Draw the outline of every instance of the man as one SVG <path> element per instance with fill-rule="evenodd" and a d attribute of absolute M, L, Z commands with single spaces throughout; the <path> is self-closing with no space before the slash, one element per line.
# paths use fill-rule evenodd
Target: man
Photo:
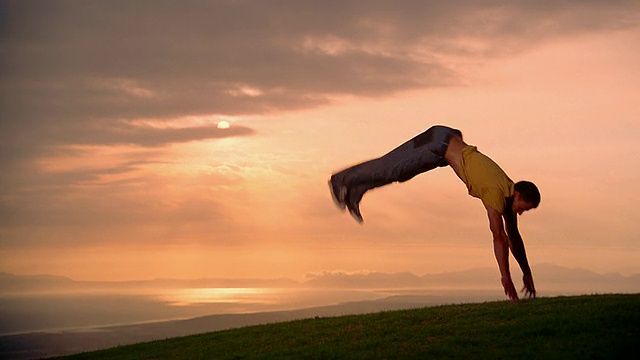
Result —
<path fill-rule="evenodd" d="M 451 166 L 457 175 L 466 185 L 470 195 L 481 200 L 487 211 L 490 229 L 493 235 L 494 251 L 501 275 L 501 281 L 506 295 L 513 301 L 518 301 L 518 295 L 510 275 L 508 258 L 510 249 L 522 270 L 524 286 L 522 290 L 528 297 L 535 297 L 536 292 L 523 241 L 517 227 L 517 215 L 537 207 L 540 201 L 540 193 L 534 184 L 527 181 L 513 182 L 499 166 L 475 147 L 464 143 L 460 130 L 438 125 L 432 127 L 383 156 L 351 167 L 332 175 L 329 184 L 332 196 L 337 206 L 344 210 L 346 206 L 354 218 L 362 224 L 363 219 L 358 205 L 366 191 L 394 182 L 404 182 L 423 172 L 439 167 Z"/>

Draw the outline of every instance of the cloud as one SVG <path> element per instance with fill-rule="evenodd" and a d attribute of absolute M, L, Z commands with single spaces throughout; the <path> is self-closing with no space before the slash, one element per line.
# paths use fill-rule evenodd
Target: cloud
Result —
<path fill-rule="evenodd" d="M 132 161 L 108 166 L 98 164 L 92 169 L 78 169 L 55 172 L 45 172 L 44 176 L 35 177 L 19 176 L 27 182 L 11 185 L 12 193 L 5 192 L 0 210 L 0 233 L 5 247 L 22 247 L 46 243 L 54 243 L 60 245 L 76 245 L 106 242 L 111 243 L 130 242 L 133 238 L 137 244 L 149 243 L 160 244 L 177 239 L 193 238 L 210 239 L 220 232 L 228 230 L 222 224 L 230 222 L 215 188 L 219 184 L 226 185 L 230 179 L 210 176 L 201 181 L 196 180 L 189 186 L 180 183 L 176 177 L 150 171 L 149 167 L 175 167 L 181 164 L 161 163 L 150 161 Z"/>
<path fill-rule="evenodd" d="M 124 124 L 120 124 L 115 126 L 107 127 L 101 130 L 91 131 L 87 131 L 86 136 L 74 140 L 70 135 L 69 142 L 74 142 L 81 145 L 136 145 L 148 147 L 156 147 L 174 143 L 180 143 L 199 140 L 203 140 L 236 136 L 245 136 L 255 133 L 252 129 L 242 126 L 237 126 L 227 129 L 219 129 L 213 125 L 178 128 L 158 128 L 134 126 Z"/>
<path fill-rule="evenodd" d="M 97 139 L 95 123 L 108 126 L 120 119 L 153 118 L 165 119 L 198 114 L 252 114 L 316 106 L 327 103 L 333 95 L 378 96 L 411 89 L 457 85 L 463 82 L 450 59 L 475 61 L 525 50 L 552 38 L 631 26 L 638 21 L 638 3 L 633 1 L 561 1 L 537 2 L 467 1 L 463 2 L 417 1 L 388 2 L 298 1 L 135 1 L 84 2 L 55 0 L 36 6 L 27 1 L 4 1 L 0 61 L 3 76 L 0 82 L 0 116 L 5 140 L 29 132 L 29 137 L 44 141 L 75 142 L 63 134 L 71 131 L 76 139 Z M 156 146 L 169 136 L 168 132 L 149 131 L 128 138 L 143 146 Z M 186 136 L 184 130 L 173 134 L 186 141 L 206 136 Z M 224 136 L 237 136 L 245 134 L 228 132 Z M 210 131 L 204 133 L 214 137 L 221 136 Z"/>

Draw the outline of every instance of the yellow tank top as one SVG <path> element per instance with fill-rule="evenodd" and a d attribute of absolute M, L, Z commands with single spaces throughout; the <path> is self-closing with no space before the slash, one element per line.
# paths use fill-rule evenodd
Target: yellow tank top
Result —
<path fill-rule="evenodd" d="M 506 199 L 514 194 L 514 183 L 498 165 L 488 157 L 477 150 L 476 146 L 468 146 L 463 150 L 461 164 L 462 172 L 461 177 L 468 189 L 469 195 L 480 199 L 484 205 L 497 210 L 500 214 L 504 214 Z"/>

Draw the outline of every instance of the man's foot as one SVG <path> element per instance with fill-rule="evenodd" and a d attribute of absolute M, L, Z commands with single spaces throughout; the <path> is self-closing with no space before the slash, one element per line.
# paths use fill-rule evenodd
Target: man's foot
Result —
<path fill-rule="evenodd" d="M 332 197 L 333 201 L 341 210 L 345 211 L 346 204 L 347 188 L 344 186 L 338 184 L 332 176 L 328 183 Z"/>
<path fill-rule="evenodd" d="M 358 203 L 352 207 L 346 206 L 349 207 L 349 211 L 352 216 L 357 222 L 362 224 L 363 223 L 363 219 L 359 209 Z"/>
<path fill-rule="evenodd" d="M 359 194 L 352 189 L 349 193 L 348 197 L 348 201 L 346 205 L 350 213 L 355 220 L 359 223 L 363 223 L 363 218 L 360 211 L 359 207 L 359 203 L 362 198 L 362 194 Z"/>

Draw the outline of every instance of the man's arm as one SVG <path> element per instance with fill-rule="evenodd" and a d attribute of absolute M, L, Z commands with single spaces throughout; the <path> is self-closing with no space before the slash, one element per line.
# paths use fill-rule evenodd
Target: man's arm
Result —
<path fill-rule="evenodd" d="M 518 263 L 523 273 L 524 293 L 530 297 L 535 297 L 536 293 L 531 270 L 527 258 L 524 243 L 517 227 L 517 213 L 510 212 L 504 215 L 509 242 L 509 246 L 514 257 Z"/>
<path fill-rule="evenodd" d="M 517 292 L 512 281 L 509 269 L 509 241 L 504 229 L 502 218 L 498 211 L 488 206 L 487 205 L 487 210 L 489 221 L 491 231 L 493 235 L 494 251 L 501 275 L 501 280 L 505 293 L 511 300 L 516 301 L 518 300 Z"/>

